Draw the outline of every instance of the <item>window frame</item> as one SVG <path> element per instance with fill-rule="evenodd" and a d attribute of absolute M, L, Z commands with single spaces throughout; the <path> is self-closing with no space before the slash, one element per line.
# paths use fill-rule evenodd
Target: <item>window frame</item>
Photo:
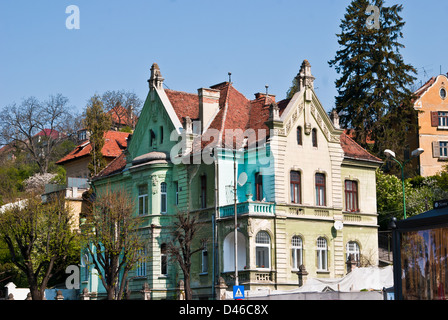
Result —
<path fill-rule="evenodd" d="M 296 170 L 291 170 L 290 173 L 290 201 L 291 203 L 300 204 L 302 203 L 301 194 L 301 172 Z M 297 180 L 293 180 L 293 174 L 297 174 L 298 179 Z M 298 199 L 295 199 L 297 195 Z"/>
<path fill-rule="evenodd" d="M 146 248 L 139 250 L 139 254 L 141 254 L 141 256 L 139 260 L 137 261 L 136 272 L 136 276 L 139 277 L 145 277 L 147 276 L 146 267 Z"/>
<path fill-rule="evenodd" d="M 167 249 L 167 245 L 166 243 L 162 243 L 160 247 L 160 275 L 166 277 L 168 274 L 168 262 Z"/>
<path fill-rule="evenodd" d="M 166 214 L 167 212 L 167 208 L 168 204 L 167 199 L 167 184 L 166 182 L 162 182 L 160 185 L 160 192 L 161 190 L 160 199 L 160 213 L 162 214 Z"/>
<path fill-rule="evenodd" d="M 354 254 L 355 259 L 353 260 L 356 261 L 358 264 L 360 261 L 361 255 L 359 243 L 355 241 L 348 241 L 346 244 L 346 261 L 348 261 L 350 254 Z M 354 245 L 354 248 L 350 248 L 350 245 Z"/>
<path fill-rule="evenodd" d="M 326 175 L 323 173 L 316 173 L 315 176 L 315 193 L 316 206 L 322 206 L 322 207 L 326 206 Z M 323 182 L 316 180 L 319 178 L 317 177 L 322 177 Z"/>
<path fill-rule="evenodd" d="M 148 215 L 149 213 L 149 206 L 148 199 L 149 201 L 148 189 L 148 185 L 146 184 L 144 185 L 139 185 L 138 188 L 138 215 L 141 216 Z M 146 193 L 141 193 L 141 188 L 145 188 Z M 143 201 L 143 205 L 142 207 L 141 200 Z M 143 207 L 143 211 L 142 209 Z M 145 210 L 146 208 L 146 212 Z"/>
<path fill-rule="evenodd" d="M 300 126 L 298 126 L 296 130 L 297 145 L 302 146 L 303 144 L 303 140 L 302 127 Z"/>
<path fill-rule="evenodd" d="M 346 211 L 349 212 L 360 212 L 359 203 L 358 181 L 354 180 L 345 180 L 344 183 L 345 206 Z M 347 187 L 349 186 L 347 185 L 351 185 L 351 189 Z"/>
<path fill-rule="evenodd" d="M 207 177 L 205 174 L 200 176 L 200 208 L 204 209 L 205 208 L 207 207 Z"/>
<path fill-rule="evenodd" d="M 271 237 L 267 231 L 261 230 L 256 234 L 255 241 L 255 251 L 256 255 L 255 260 L 257 269 L 270 270 L 271 266 Z M 261 238 L 262 236 L 266 236 L 266 238 Z M 263 264 L 259 265 L 259 262 Z M 267 242 L 262 241 L 268 241 Z"/>
<path fill-rule="evenodd" d="M 327 239 L 323 237 L 319 237 L 316 241 L 316 253 L 317 263 L 316 267 L 318 272 L 321 271 L 328 271 L 328 243 Z"/>
<path fill-rule="evenodd" d="M 201 273 L 204 274 L 208 273 L 208 256 L 207 241 L 203 241 L 202 243 L 203 247 L 201 251 Z"/>
<path fill-rule="evenodd" d="M 292 270 L 299 270 L 300 266 L 303 265 L 303 241 L 302 237 L 296 235 L 291 238 L 291 248 Z M 297 239 L 299 242 L 301 243 L 297 243 Z"/>
<path fill-rule="evenodd" d="M 318 148 L 318 142 L 317 133 L 317 129 L 315 128 L 313 128 L 311 132 L 312 138 L 312 145 L 314 148 Z"/>
<path fill-rule="evenodd" d="M 262 201 L 263 199 L 263 178 L 260 172 L 256 172 L 255 175 L 255 196 L 256 196 L 255 200 L 258 201 Z"/>

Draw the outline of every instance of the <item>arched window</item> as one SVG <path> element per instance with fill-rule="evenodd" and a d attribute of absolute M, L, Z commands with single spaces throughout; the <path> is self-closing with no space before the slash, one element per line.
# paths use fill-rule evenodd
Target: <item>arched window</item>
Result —
<path fill-rule="evenodd" d="M 230 232 L 225 238 L 223 242 L 223 271 L 228 272 L 235 271 L 235 236 L 234 232 Z M 246 266 L 246 239 L 242 233 L 238 232 L 237 235 L 237 247 L 238 258 L 237 256 L 238 264 L 238 270 L 243 270 Z"/>
<path fill-rule="evenodd" d="M 303 263 L 303 245 L 302 238 L 299 236 L 294 236 L 292 239 L 291 243 L 292 253 L 292 269 L 294 270 L 298 270 L 299 268 Z"/>
<path fill-rule="evenodd" d="M 317 148 L 318 147 L 317 134 L 317 129 L 313 128 L 315 129 L 312 129 L 312 146 Z"/>
<path fill-rule="evenodd" d="M 303 127 L 299 126 L 297 128 L 297 143 L 298 145 L 302 145 L 302 128 Z"/>
<path fill-rule="evenodd" d="M 269 269 L 270 267 L 270 238 L 269 234 L 265 231 L 261 231 L 257 233 L 255 241 L 256 243 L 256 267 L 259 268 L 264 268 Z"/>
<path fill-rule="evenodd" d="M 167 184 L 164 182 L 162 182 L 161 185 L 161 213 L 166 213 L 167 211 Z"/>
<path fill-rule="evenodd" d="M 328 254 L 327 241 L 325 238 L 321 237 L 317 239 L 317 270 L 321 271 L 325 271 L 328 270 Z"/>
<path fill-rule="evenodd" d="M 301 202 L 301 177 L 300 172 L 296 171 L 291 171 L 290 174 L 290 190 L 291 202 L 294 203 L 300 204 Z"/>

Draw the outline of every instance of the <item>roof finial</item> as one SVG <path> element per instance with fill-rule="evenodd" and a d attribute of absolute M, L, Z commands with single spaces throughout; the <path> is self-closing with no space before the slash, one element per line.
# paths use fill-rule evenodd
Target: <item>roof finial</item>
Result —
<path fill-rule="evenodd" d="M 231 83 L 231 77 L 232 73 L 230 72 L 228 72 L 229 79 L 229 83 Z"/>

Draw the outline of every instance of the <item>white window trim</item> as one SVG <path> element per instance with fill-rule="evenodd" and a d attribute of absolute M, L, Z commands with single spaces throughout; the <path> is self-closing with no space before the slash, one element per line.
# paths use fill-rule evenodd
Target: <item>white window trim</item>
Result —
<path fill-rule="evenodd" d="M 259 270 L 263 271 L 267 271 L 271 269 L 271 238 L 268 232 L 266 231 L 259 231 L 259 233 L 262 232 L 266 233 L 269 238 L 269 243 L 257 243 L 256 238 L 255 241 L 255 254 L 257 255 L 257 248 L 267 248 L 268 256 L 267 260 L 268 264 L 268 266 L 266 267 L 256 266 L 256 269 Z M 257 256 L 256 257 L 256 263 L 257 261 Z"/>

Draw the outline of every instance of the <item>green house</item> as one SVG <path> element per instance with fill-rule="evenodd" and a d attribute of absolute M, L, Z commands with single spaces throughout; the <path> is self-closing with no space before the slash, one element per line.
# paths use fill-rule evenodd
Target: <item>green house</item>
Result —
<path fill-rule="evenodd" d="M 179 282 L 183 277 L 178 265 L 170 260 L 166 252 L 166 244 L 170 241 L 172 228 L 177 211 L 188 211 L 198 216 L 200 231 L 192 248 L 204 248 L 192 257 L 191 284 L 195 299 L 221 299 L 223 294 L 217 293 L 218 283 L 225 283 L 230 293 L 234 284 L 244 285 L 247 292 L 261 289 L 286 290 L 298 288 L 309 278 L 331 278 L 344 276 L 355 266 L 377 265 L 378 259 L 375 170 L 382 162 L 357 145 L 339 126 L 337 114 L 328 116 L 314 92 L 314 80 L 309 62 L 304 60 L 298 75 L 299 90 L 293 98 L 279 101 L 270 93 L 256 93 L 252 101 L 236 90 L 231 82 L 225 82 L 190 93 L 165 89 L 158 64 L 152 65 L 148 95 L 134 132 L 124 153 L 112 162 L 92 181 L 96 189 L 118 187 L 125 189 L 136 202 L 135 216 L 143 221 L 138 231 L 147 243 L 146 258 L 128 277 L 133 299 L 141 299 L 140 291 L 145 282 L 150 289 L 152 299 L 177 299 Z M 100 297 L 103 291 L 93 269 L 85 270 L 82 285 Z"/>

